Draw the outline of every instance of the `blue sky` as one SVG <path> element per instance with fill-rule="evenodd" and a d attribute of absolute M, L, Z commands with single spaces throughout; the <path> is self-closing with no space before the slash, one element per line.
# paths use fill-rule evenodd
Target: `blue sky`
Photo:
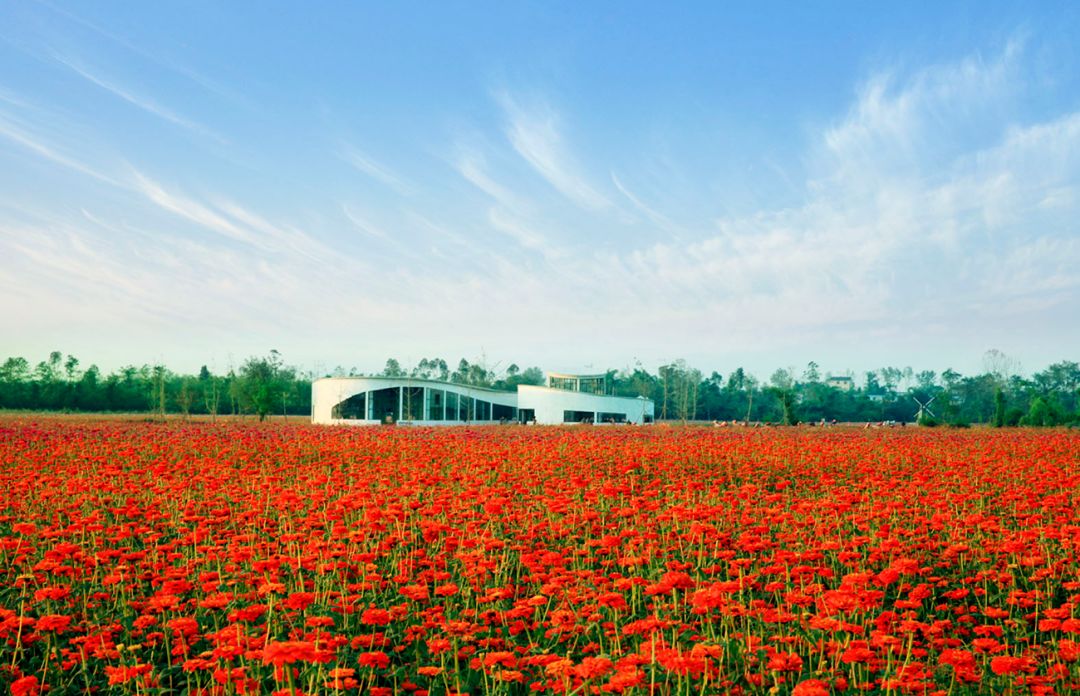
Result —
<path fill-rule="evenodd" d="M 816 360 L 828 372 L 892 365 L 976 372 L 987 349 L 1001 349 L 1030 371 L 1075 354 L 1080 342 L 1080 16 L 1076 3 L 877 4 L 868 15 L 865 3 L 696 4 L 624 3 L 402 3 L 370 4 L 25 2 L 0 4 L 0 312 L 5 316 L 1 353 L 39 359 L 55 348 L 106 367 L 161 360 L 182 371 L 207 363 L 218 369 L 274 347 L 300 367 L 378 369 L 391 355 L 410 363 L 432 355 L 573 371 L 680 359 L 725 374 L 740 364 L 760 374 Z"/>

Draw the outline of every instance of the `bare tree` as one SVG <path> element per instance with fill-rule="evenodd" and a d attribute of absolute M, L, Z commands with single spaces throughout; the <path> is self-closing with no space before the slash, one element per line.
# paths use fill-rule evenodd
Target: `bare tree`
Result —
<path fill-rule="evenodd" d="M 1012 376 L 1019 373 L 1020 367 L 1019 361 L 1007 355 L 1003 352 L 997 349 L 990 349 L 983 355 L 983 366 L 985 372 L 991 374 L 999 385 L 1007 383 Z"/>
<path fill-rule="evenodd" d="M 185 421 L 190 419 L 190 411 L 195 399 L 195 383 L 193 379 L 189 377 L 185 377 L 182 381 L 176 400 Z"/>
<path fill-rule="evenodd" d="M 210 375 L 203 386 L 202 392 L 205 406 L 211 417 L 212 422 L 216 422 L 220 399 L 220 385 L 219 378 L 213 375 Z"/>

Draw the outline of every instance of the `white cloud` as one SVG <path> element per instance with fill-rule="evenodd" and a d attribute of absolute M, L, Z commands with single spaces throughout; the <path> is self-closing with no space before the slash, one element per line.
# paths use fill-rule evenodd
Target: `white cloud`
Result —
<path fill-rule="evenodd" d="M 576 159 L 566 148 L 559 128 L 557 115 L 545 104 L 536 104 L 526 108 L 505 92 L 498 95 L 498 100 L 504 111 L 506 119 L 506 136 L 517 153 L 539 174 L 566 197 L 586 209 L 597 210 L 608 207 L 611 203 L 590 185 L 579 171 Z"/>
<path fill-rule="evenodd" d="M 400 177 L 385 166 L 366 154 L 349 145 L 344 145 L 338 155 L 343 160 L 362 173 L 388 186 L 400 194 L 405 195 L 410 192 L 410 188 Z"/>
<path fill-rule="evenodd" d="M 86 68 L 74 61 L 60 56 L 53 56 L 56 60 L 86 80 L 144 111 L 184 129 L 210 137 L 218 141 L 223 142 L 221 137 L 204 126 L 180 115 L 168 108 L 161 105 L 149 98 L 135 93 L 131 90 Z"/>
<path fill-rule="evenodd" d="M 291 330 L 299 322 L 344 344 L 362 345 L 364 327 L 379 325 L 379 351 L 454 351 L 471 340 L 512 352 L 526 343 L 544 359 L 559 360 L 589 351 L 709 356 L 739 350 L 754 356 L 782 348 L 801 357 L 821 345 L 840 352 L 891 346 L 926 329 L 947 341 L 981 341 L 983 331 L 1058 315 L 1072 319 L 1080 302 L 1080 112 L 1024 123 L 1011 114 L 1023 93 L 1026 67 L 1021 50 L 1012 46 L 990 60 L 971 58 L 914 72 L 871 75 L 830 126 L 819 131 L 805 154 L 808 175 L 791 186 L 804 197 L 796 205 L 716 218 L 717 200 L 692 198 L 685 181 L 647 173 L 653 152 L 641 156 L 646 164 L 590 162 L 569 147 L 554 111 L 499 95 L 503 143 L 453 151 L 450 191 L 464 178 L 478 193 L 445 203 L 435 180 L 426 190 L 349 145 L 336 154 L 360 172 L 399 193 L 412 192 L 409 209 L 340 203 L 349 196 L 330 197 L 330 210 L 307 209 L 297 225 L 233 202 L 225 192 L 201 196 L 137 171 L 121 184 L 80 162 L 19 121 L 0 118 L 0 135 L 48 160 L 116 185 L 138 202 L 139 227 L 88 206 L 77 223 L 44 218 L 31 225 L 0 224 L 0 245 L 11 260 L 4 287 L 64 288 L 65 298 L 81 289 L 115 314 L 140 317 L 158 300 L 169 314 L 227 327 L 232 322 L 256 331 Z M 557 191 L 526 196 L 520 172 L 537 173 Z M 609 172 L 610 200 L 583 172 Z M 643 221 L 679 236 L 640 236 Z M 713 220 L 697 227 L 674 220 Z"/>
<path fill-rule="evenodd" d="M 654 223 L 666 229 L 672 229 L 673 223 L 669 218 L 650 207 L 643 202 L 626 187 L 613 170 L 610 174 L 613 183 L 620 193 L 629 200 L 634 207 L 644 214 L 650 220 Z"/>
<path fill-rule="evenodd" d="M 342 212 L 347 219 L 358 229 L 366 234 L 376 238 L 385 239 L 389 238 L 387 234 L 380 228 L 376 226 L 356 212 L 348 204 L 342 204 Z"/>
<path fill-rule="evenodd" d="M 526 201 L 492 178 L 488 173 L 483 156 L 476 152 L 466 151 L 457 159 L 456 166 L 458 172 L 468 181 L 481 191 L 508 209 L 519 210 L 529 207 Z"/>
<path fill-rule="evenodd" d="M 134 171 L 134 187 L 149 200 L 163 209 L 231 239 L 249 244 L 258 245 L 258 241 L 252 233 L 213 209 L 179 194 L 168 191 L 159 184 L 145 176 L 140 172 Z"/>
<path fill-rule="evenodd" d="M 53 146 L 45 143 L 35 136 L 30 134 L 0 113 L 0 135 L 16 143 L 42 157 L 54 163 L 86 175 L 99 181 L 114 185 L 120 185 L 118 181 L 110 176 L 70 156 L 59 151 Z"/>
<path fill-rule="evenodd" d="M 699 315 L 734 323 L 733 331 L 765 326 L 786 334 L 801 326 L 841 329 L 852 321 L 899 330 L 917 325 L 923 316 L 961 317 L 974 310 L 988 322 L 1010 310 L 1012 300 L 1025 297 L 1022 306 L 1032 306 L 1030 294 L 1046 288 L 1046 306 L 1064 307 L 1080 298 L 1080 248 L 1075 223 L 1078 212 L 1074 192 L 1080 184 L 1080 112 L 1028 126 L 1008 126 L 992 112 L 976 126 L 986 133 L 985 141 L 942 153 L 931 130 L 953 132 L 971 126 L 967 119 L 989 101 L 1005 101 L 1017 90 L 1009 81 L 1017 51 L 1010 46 L 999 59 L 985 64 L 972 60 L 926 70 L 886 91 L 883 77 L 872 77 L 843 122 L 822 134 L 823 151 L 816 163 L 820 177 L 808 183 L 808 199 L 802 206 L 717 221 L 718 232 L 688 244 L 663 243 L 625 255 L 622 264 L 611 264 L 603 285 L 643 278 L 658 291 L 652 302 L 664 307 L 677 303 L 699 309 Z"/>
<path fill-rule="evenodd" d="M 513 219 L 503 211 L 498 208 L 491 208 L 488 213 L 488 219 L 492 227 L 506 234 L 524 247 L 532 250 L 545 252 L 549 253 L 553 251 L 551 243 L 543 235 L 528 228 L 518 221 Z"/>
<path fill-rule="evenodd" d="M 281 224 L 272 224 L 263 217 L 231 201 L 220 200 L 213 204 L 200 202 L 175 191 L 171 191 L 137 170 L 133 170 L 133 188 L 160 208 L 231 240 L 249 245 L 265 252 L 297 255 L 307 260 L 322 263 L 332 262 L 338 256 L 322 244 L 303 231 Z"/>

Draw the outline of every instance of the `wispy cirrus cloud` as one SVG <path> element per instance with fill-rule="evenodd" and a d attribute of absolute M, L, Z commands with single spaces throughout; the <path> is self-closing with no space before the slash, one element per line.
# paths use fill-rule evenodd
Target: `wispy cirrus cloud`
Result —
<path fill-rule="evenodd" d="M 60 16 L 78 25 L 144 59 L 156 65 L 163 67 L 184 77 L 212 93 L 237 103 L 246 104 L 246 99 L 221 83 L 181 63 L 145 49 L 116 33 L 69 10 L 41 0 L 36 1 L 41 5 L 46 7 Z"/>
<path fill-rule="evenodd" d="M 182 116 L 170 109 L 145 96 L 137 94 L 130 89 L 120 85 L 111 79 L 89 69 L 75 61 L 65 57 L 54 54 L 54 59 L 84 79 L 136 107 L 159 118 L 189 131 L 210 137 L 220 142 L 225 142 L 222 137 L 201 124 Z"/>
<path fill-rule="evenodd" d="M 527 200 L 513 192 L 506 186 L 494 179 L 489 173 L 485 159 L 478 151 L 466 150 L 460 154 L 454 165 L 461 176 L 478 189 L 508 209 L 520 210 L 528 206 Z"/>
<path fill-rule="evenodd" d="M 341 209 L 344 216 L 352 225 L 365 234 L 375 238 L 384 239 L 390 238 L 385 231 L 364 217 L 357 211 L 347 204 L 342 204 Z"/>
<path fill-rule="evenodd" d="M 612 181 L 616 188 L 638 211 L 642 213 L 651 221 L 655 224 L 668 230 L 672 229 L 674 225 L 668 217 L 647 205 L 642 201 L 624 185 L 615 172 L 613 170 L 610 174 Z"/>
<path fill-rule="evenodd" d="M 592 210 L 600 210 L 610 206 L 610 201 L 590 184 L 581 172 L 577 159 L 567 148 L 560 130 L 558 115 L 544 102 L 532 102 L 527 106 L 506 92 L 501 92 L 496 95 L 505 117 L 505 135 L 514 149 L 537 173 L 562 194 L 584 208 Z"/>
<path fill-rule="evenodd" d="M 298 255 L 310 261 L 323 262 L 331 260 L 335 256 L 327 247 L 302 231 L 285 225 L 272 223 L 260 215 L 234 202 L 227 200 L 216 200 L 212 202 L 202 202 L 175 190 L 171 190 L 137 170 L 132 170 L 133 189 L 162 209 L 231 240 L 249 245 L 263 251 Z"/>
<path fill-rule="evenodd" d="M 377 161 L 369 155 L 348 144 L 342 146 L 338 154 L 339 158 L 352 166 L 358 171 L 379 182 L 389 187 L 401 195 L 408 195 L 411 191 L 411 187 L 399 176 L 388 167 Z"/>
<path fill-rule="evenodd" d="M 135 169 L 133 175 L 134 188 L 150 201 L 165 210 L 197 224 L 204 229 L 210 230 L 236 241 L 259 246 L 259 241 L 252 233 L 212 208 L 178 193 L 168 190 L 158 183 Z"/>
<path fill-rule="evenodd" d="M 552 243 L 546 236 L 515 219 L 499 208 L 494 207 L 489 210 L 487 218 L 493 228 L 504 233 L 516 241 L 523 247 L 532 250 L 541 252 L 548 256 L 558 255 Z"/>
<path fill-rule="evenodd" d="M 117 186 L 121 185 L 118 180 L 68 154 L 61 151 L 55 146 L 45 141 L 18 123 L 11 117 L 0 111 L 0 135 L 43 158 L 70 170 L 78 172 L 101 182 Z"/>

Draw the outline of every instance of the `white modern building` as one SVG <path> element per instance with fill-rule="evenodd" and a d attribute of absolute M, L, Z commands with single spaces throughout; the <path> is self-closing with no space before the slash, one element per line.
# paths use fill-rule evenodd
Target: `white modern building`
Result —
<path fill-rule="evenodd" d="M 418 425 L 450 425 L 464 423 L 534 422 L 540 424 L 584 423 L 651 423 L 654 417 L 654 402 L 643 397 L 626 397 L 607 395 L 605 375 L 576 375 L 548 374 L 546 386 L 519 385 L 516 392 L 494 390 L 441 381 L 403 377 L 332 377 L 316 380 L 312 385 L 312 422 L 322 424 L 373 425 L 391 422 Z"/>

